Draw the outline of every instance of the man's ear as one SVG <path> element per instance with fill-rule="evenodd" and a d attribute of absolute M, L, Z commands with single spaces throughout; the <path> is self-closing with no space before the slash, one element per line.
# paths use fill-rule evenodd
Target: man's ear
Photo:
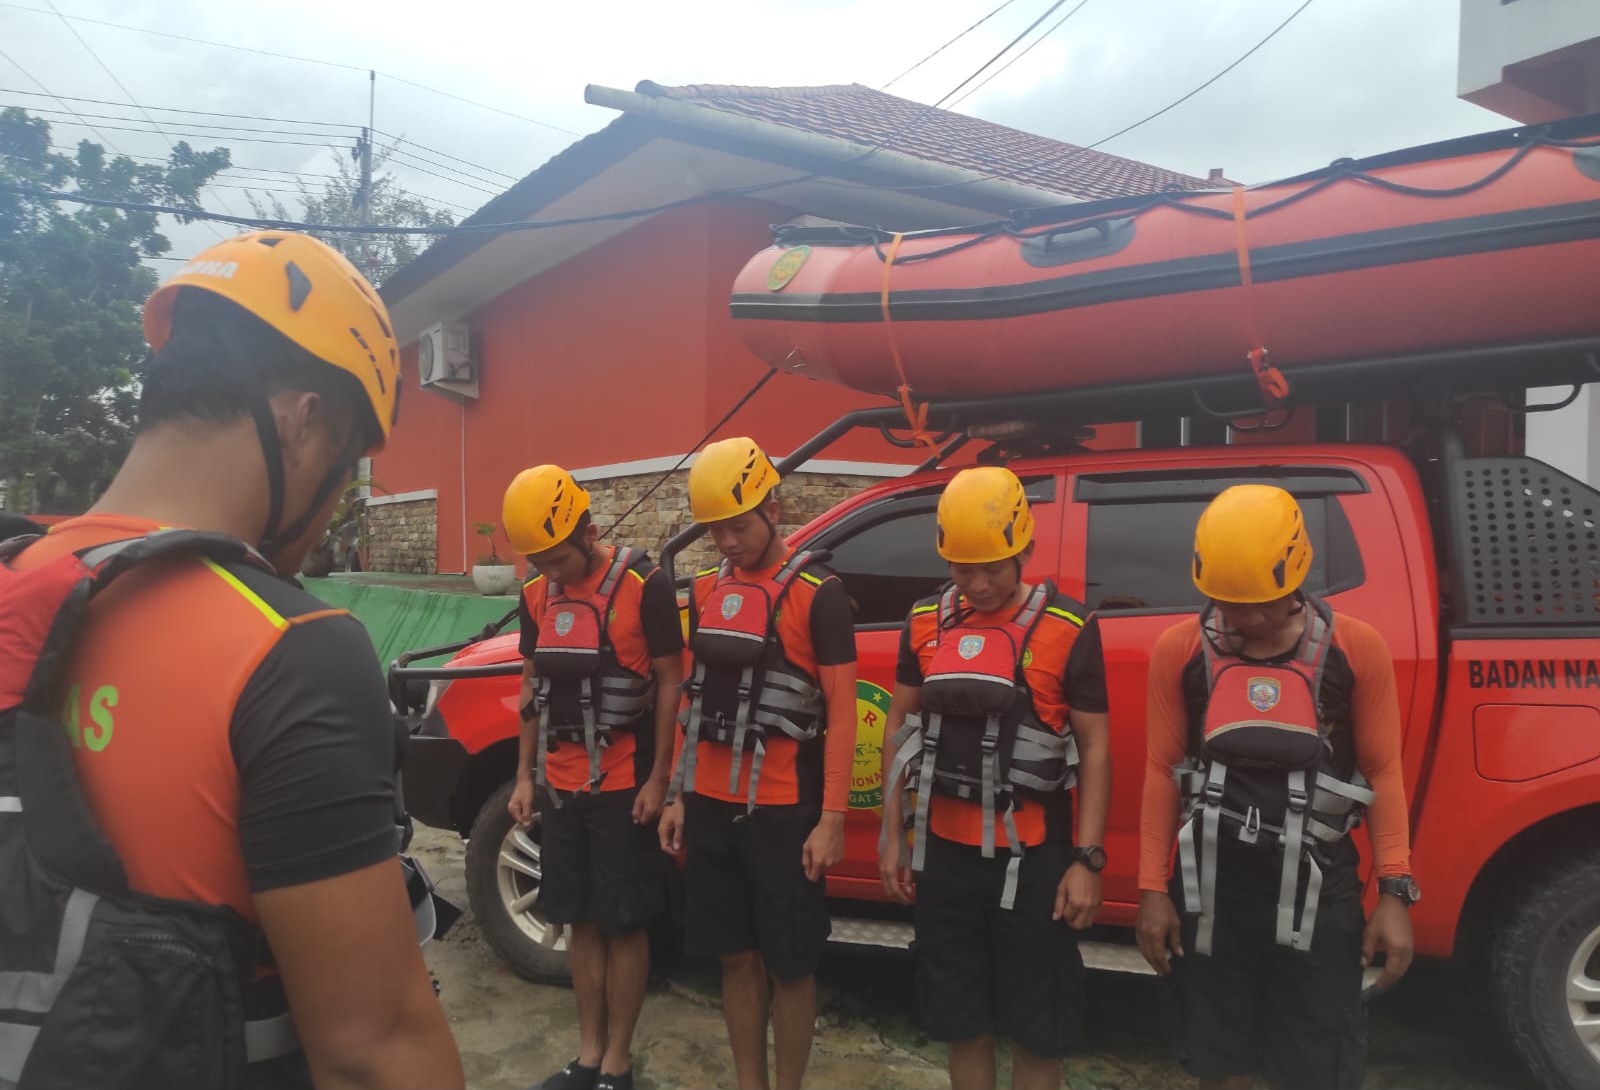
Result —
<path fill-rule="evenodd" d="M 1023 567 L 1027 566 L 1033 557 L 1035 550 L 1036 542 L 1030 541 L 1028 545 L 1018 554 L 1016 558 Z"/>
<path fill-rule="evenodd" d="M 286 468 L 294 468 L 303 459 L 310 455 L 310 447 L 330 425 L 325 401 L 315 392 L 299 390 L 283 390 L 270 396 L 269 400 L 277 427 L 280 446 Z"/>

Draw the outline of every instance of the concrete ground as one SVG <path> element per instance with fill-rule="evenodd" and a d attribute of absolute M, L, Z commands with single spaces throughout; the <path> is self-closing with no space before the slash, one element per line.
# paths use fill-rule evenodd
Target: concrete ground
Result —
<path fill-rule="evenodd" d="M 577 1054 L 577 1033 L 570 990 L 527 983 L 504 968 L 467 914 L 444 941 L 430 945 L 428 958 L 463 1056 L 469 1086 L 486 1090 L 516 1090 L 536 1083 Z M 917 1032 L 909 964 L 904 958 L 845 951 L 829 955 L 820 976 L 818 1033 L 805 1085 L 818 1088 L 941 1090 L 949 1086 L 942 1049 Z M 1381 1090 L 1522 1090 L 1531 1084 L 1500 1036 L 1481 995 L 1445 969 L 1420 969 L 1372 1007 L 1369 1089 Z M 635 1040 L 635 1077 L 640 1089 L 734 1087 L 714 972 L 709 966 L 693 965 L 651 986 Z M 1167 1058 L 1153 1012 L 1158 1011 L 1158 984 L 1150 977 L 1091 973 L 1086 1050 L 1068 1062 L 1064 1084 L 1072 1090 L 1126 1090 L 1193 1086 Z M 419 828 L 414 847 L 447 897 L 465 908 L 462 842 L 452 835 Z"/>

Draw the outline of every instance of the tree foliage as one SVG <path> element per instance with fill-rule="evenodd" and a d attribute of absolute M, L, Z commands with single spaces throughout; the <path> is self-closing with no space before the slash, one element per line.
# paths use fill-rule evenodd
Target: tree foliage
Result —
<path fill-rule="evenodd" d="M 73 205 L 13 191 L 5 187 L 69 192 L 118 201 L 200 209 L 199 190 L 231 161 L 227 148 L 201 152 L 180 141 L 165 164 L 140 164 L 125 156 L 108 156 L 101 146 L 85 139 L 68 155 L 53 150 L 50 124 L 15 107 L 0 112 L 0 481 L 8 490 L 7 507 L 18 510 L 65 512 L 86 507 L 106 484 L 125 453 L 132 433 L 138 367 L 145 350 L 139 308 L 159 280 L 142 258 L 165 256 L 171 249 L 156 213 Z"/>
<path fill-rule="evenodd" d="M 360 224 L 361 180 L 359 166 L 352 157 L 335 156 L 336 173 L 327 177 L 316 189 L 298 180 L 298 209 L 291 211 L 276 195 L 265 201 L 253 193 L 248 195 L 255 214 L 263 218 L 349 227 Z M 393 155 L 393 148 L 374 148 L 370 224 L 445 229 L 454 225 L 454 217 L 407 191 L 392 172 L 383 169 Z M 365 237 L 336 231 L 313 231 L 315 235 L 339 250 L 375 284 L 380 284 L 390 272 L 414 259 L 438 235 Z"/>

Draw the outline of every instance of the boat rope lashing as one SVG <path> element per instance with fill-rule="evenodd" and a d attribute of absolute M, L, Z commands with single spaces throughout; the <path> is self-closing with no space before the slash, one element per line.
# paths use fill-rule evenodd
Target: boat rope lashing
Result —
<path fill-rule="evenodd" d="M 1270 412 L 1288 397 L 1290 390 L 1289 382 L 1281 372 L 1270 363 L 1270 352 L 1262 343 L 1261 327 L 1255 301 L 1247 235 L 1247 223 L 1244 186 L 1234 185 L 1232 202 L 1236 248 L 1250 348 L 1247 353 L 1247 359 L 1267 411 Z"/>
<path fill-rule="evenodd" d="M 928 403 L 915 404 L 892 320 L 890 305 L 890 290 L 892 270 L 905 233 L 897 232 L 892 238 L 884 265 L 881 288 L 880 306 L 892 360 L 900 381 L 897 392 L 914 439 L 927 445 L 936 455 L 940 453 L 937 443 L 926 427 Z"/>

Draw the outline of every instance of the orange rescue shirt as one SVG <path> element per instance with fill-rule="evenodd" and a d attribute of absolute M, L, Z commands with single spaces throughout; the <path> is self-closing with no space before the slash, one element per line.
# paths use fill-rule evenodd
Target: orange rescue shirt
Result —
<path fill-rule="evenodd" d="M 682 651 L 682 633 L 674 596 L 664 573 L 641 555 L 618 584 L 606 622 L 606 633 L 620 666 L 647 678 L 652 670 L 652 659 L 676 655 Z M 642 768 L 637 733 L 628 731 L 614 734 L 610 745 L 601 753 L 602 792 L 634 789 L 648 773 L 649 767 Z M 589 779 L 588 755 L 580 744 L 559 743 L 546 754 L 546 775 L 551 787 L 568 792 L 584 789 Z M 538 631 L 548 603 L 549 581 L 537 574 L 524 585 L 521 606 L 521 651 L 529 662 L 537 643 Z M 608 551 L 603 565 L 570 589 L 573 596 L 583 598 L 597 592 L 612 557 Z M 655 722 L 652 711 L 641 721 L 638 730 L 646 736 L 645 756 L 652 756 Z M 658 694 L 658 699 L 672 700 L 675 694 Z"/>
<path fill-rule="evenodd" d="M 1347 698 L 1336 703 L 1347 707 L 1355 764 L 1374 790 L 1375 800 L 1368 812 L 1367 821 L 1379 877 L 1409 874 L 1409 821 L 1403 780 L 1401 720 L 1392 657 L 1385 641 L 1371 625 L 1344 614 L 1334 614 L 1332 656 L 1340 656 L 1348 668 L 1335 671 L 1336 661 L 1331 657 L 1319 699 L 1327 706 L 1328 685 L 1348 686 Z M 1150 663 L 1146 714 L 1147 758 L 1141 812 L 1140 891 L 1167 892 L 1182 800 L 1171 770 L 1189 755 L 1194 715 L 1203 716 L 1204 671 L 1199 618 L 1189 618 L 1166 630 L 1156 643 Z"/>
<path fill-rule="evenodd" d="M 826 739 L 822 760 L 821 802 L 823 810 L 843 812 L 848 808 L 849 775 L 854 758 L 856 718 L 854 625 L 849 600 L 837 576 L 817 573 L 810 564 L 790 585 L 778 612 L 776 632 L 788 661 L 817 680 L 825 695 Z M 757 788 L 757 805 L 786 805 L 815 800 L 817 784 L 802 784 L 801 742 L 775 732 L 766 739 L 766 753 Z M 733 751 L 729 746 L 701 740 L 696 750 L 696 793 L 729 802 L 747 801 L 750 761 L 743 760 L 736 793 L 727 791 Z M 693 607 L 696 618 L 716 585 L 718 568 L 698 573 L 693 588 Z M 745 584 L 771 580 L 793 554 L 792 549 L 779 564 L 757 572 L 733 571 L 732 578 Z M 680 760 L 684 736 L 679 728 L 674 761 Z"/>

